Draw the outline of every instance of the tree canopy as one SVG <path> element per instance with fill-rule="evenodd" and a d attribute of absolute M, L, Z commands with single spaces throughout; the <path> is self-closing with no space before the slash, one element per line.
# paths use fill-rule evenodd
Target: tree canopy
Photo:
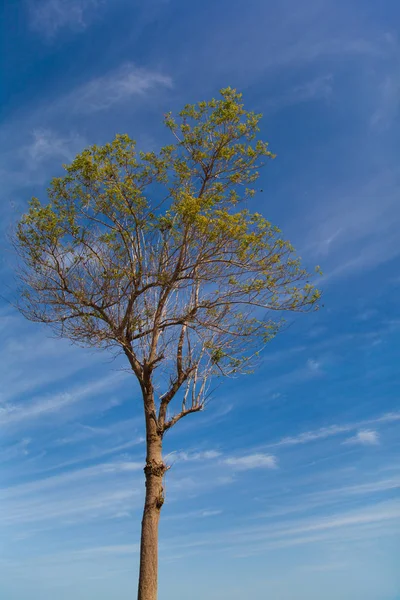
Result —
<path fill-rule="evenodd" d="M 135 142 L 127 135 L 117 135 L 111 143 L 87 148 L 65 167 L 66 175 L 52 180 L 45 205 L 34 197 L 16 230 L 15 244 L 21 259 L 21 310 L 29 319 L 50 324 L 56 333 L 84 346 L 118 348 L 124 352 L 143 389 L 155 372 L 159 373 L 157 425 L 164 432 L 182 417 L 203 407 L 208 381 L 212 375 L 225 375 L 246 369 L 250 359 L 279 332 L 284 311 L 306 311 L 316 307 L 321 293 L 310 283 L 310 277 L 290 243 L 281 237 L 281 231 L 260 214 L 248 211 L 260 168 L 273 156 L 266 142 L 257 139 L 260 116 L 245 110 L 239 93 L 228 88 L 221 91 L 221 98 L 186 106 L 175 119 L 170 113 L 164 117 L 174 143 L 156 152 L 137 152 Z M 182 391 L 182 404 L 177 413 L 167 416 L 168 405 L 178 391 Z"/>

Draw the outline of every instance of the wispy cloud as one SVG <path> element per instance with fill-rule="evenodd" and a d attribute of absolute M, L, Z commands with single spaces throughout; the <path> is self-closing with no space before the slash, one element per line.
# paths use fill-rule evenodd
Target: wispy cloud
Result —
<path fill-rule="evenodd" d="M 314 204 L 312 212 L 312 223 L 304 251 L 324 264 L 324 276 L 319 280 L 320 285 L 360 271 L 373 268 L 388 261 L 398 255 L 400 251 L 397 242 L 397 232 L 400 220 L 400 212 L 398 208 L 398 190 L 400 171 L 396 164 L 383 169 L 371 168 L 371 175 L 367 178 L 348 180 L 343 187 L 332 182 L 334 193 L 332 198 L 328 197 L 324 203 Z"/>
<path fill-rule="evenodd" d="M 266 108 L 268 113 L 268 107 L 271 111 L 280 110 L 287 106 L 292 106 L 298 104 L 319 100 L 327 101 L 331 97 L 333 90 L 333 77 L 332 73 L 327 75 L 320 75 L 310 80 L 306 80 L 299 84 L 292 87 L 287 91 L 268 102 L 266 102 Z"/>
<path fill-rule="evenodd" d="M 44 184 L 52 174 L 59 172 L 62 163 L 71 161 L 77 153 L 95 140 L 76 132 L 76 125 L 70 127 L 71 121 L 113 108 L 129 105 L 130 112 L 143 106 L 144 102 L 157 96 L 160 91 L 169 89 L 174 85 L 170 75 L 153 69 L 142 67 L 126 62 L 121 66 L 100 76 L 89 78 L 85 83 L 76 85 L 49 100 L 45 100 L 38 106 L 15 119 L 3 124 L 0 129 L 0 171 L 3 189 L 6 195 L 29 186 Z"/>
<path fill-rule="evenodd" d="M 28 4 L 29 9 L 30 25 L 33 30 L 38 32 L 47 38 L 53 38 L 61 29 L 69 29 L 77 32 L 85 30 L 94 17 L 103 0 L 31 0 Z"/>
<path fill-rule="evenodd" d="M 209 451 L 193 452 L 184 452 L 172 453 L 166 457 L 167 461 L 173 458 L 185 462 L 192 461 L 199 462 L 218 459 L 218 462 L 232 467 L 238 470 L 248 470 L 260 468 L 277 468 L 277 461 L 276 457 L 268 454 L 258 453 L 242 456 L 224 457 L 221 452 L 214 450 Z"/>
<path fill-rule="evenodd" d="M 261 553 L 278 548 L 291 547 L 322 543 L 331 541 L 346 542 L 362 539 L 367 539 L 375 535 L 381 536 L 393 534 L 393 528 L 400 525 L 400 504 L 395 501 L 387 501 L 374 504 L 350 511 L 339 510 L 326 516 L 321 516 L 276 522 L 265 525 L 259 523 L 253 527 L 243 527 L 226 530 L 221 530 L 197 536 L 197 540 L 186 541 L 188 547 L 196 545 L 206 551 L 208 547 L 220 547 L 230 553 L 237 553 L 240 549 L 245 550 L 248 555 Z M 185 548 L 185 538 L 171 540 L 171 545 L 178 545 Z"/>
<path fill-rule="evenodd" d="M 105 110 L 115 105 L 132 100 L 134 98 L 142 98 L 151 90 L 158 87 L 165 88 L 172 88 L 172 78 L 168 75 L 155 71 L 139 67 L 131 63 L 127 63 L 114 71 L 103 76 L 93 79 L 87 83 L 73 91 L 70 96 L 63 101 L 77 112 L 86 113 Z"/>
<path fill-rule="evenodd" d="M 127 461 L 101 463 L 93 466 L 57 474 L 53 476 L 17 484 L 0 489 L 0 496 L 3 512 L 0 516 L 0 525 L 13 525 L 18 526 L 23 523 L 57 522 L 57 526 L 64 527 L 83 519 L 118 518 L 130 516 L 134 498 L 140 499 L 142 494 L 142 477 L 139 483 L 134 477 L 135 473 L 139 473 L 143 466 L 141 462 Z"/>
<path fill-rule="evenodd" d="M 201 510 L 191 511 L 184 513 L 180 512 L 175 514 L 168 515 L 164 518 L 167 520 L 182 520 L 202 518 L 207 518 L 221 515 L 223 511 L 215 509 L 214 510 L 208 509 L 199 509 Z"/>
<path fill-rule="evenodd" d="M 88 557 L 102 555 L 112 555 L 129 554 L 136 553 L 139 549 L 139 544 L 126 544 L 124 545 L 101 546 L 81 549 L 75 552 L 77 557 Z"/>
<path fill-rule="evenodd" d="M 203 461 L 212 460 L 217 458 L 222 455 L 219 451 L 213 450 L 206 451 L 190 452 L 181 451 L 177 452 L 173 452 L 166 456 L 166 460 L 170 460 L 187 462 L 190 461 Z"/>
<path fill-rule="evenodd" d="M 101 426 L 97 425 L 93 426 L 78 422 L 75 422 L 63 429 L 64 436 L 54 440 L 52 444 L 53 447 L 63 446 L 80 445 L 86 441 L 95 438 L 102 438 L 101 445 L 103 449 L 104 443 L 103 438 L 109 438 L 116 440 L 120 440 L 123 444 L 126 440 L 130 441 L 133 432 L 137 430 L 138 426 L 142 427 L 142 420 L 139 415 L 136 419 L 126 419 L 105 425 Z M 145 439 L 141 437 L 136 438 L 136 443 L 140 443 Z"/>
<path fill-rule="evenodd" d="M 298 102 L 302 102 L 317 99 L 326 99 L 330 97 L 333 89 L 333 74 L 318 76 L 316 78 L 305 82 L 293 88 L 291 93 L 291 97 Z"/>
<path fill-rule="evenodd" d="M 217 516 L 221 514 L 222 514 L 222 510 L 202 510 L 204 511 L 200 511 L 200 516 L 203 517 L 208 517 Z"/>
<path fill-rule="evenodd" d="M 294 41 L 288 45 L 280 55 L 276 57 L 269 57 L 267 65 L 271 68 L 294 67 L 306 63 L 311 63 L 317 60 L 329 57 L 338 57 L 342 56 L 355 57 L 379 57 L 386 54 L 387 50 L 387 45 L 384 40 L 369 40 L 361 38 L 356 39 L 327 37 L 325 40 L 304 38 Z"/>
<path fill-rule="evenodd" d="M 395 120 L 399 113 L 400 109 L 400 89 L 399 60 L 396 64 L 395 68 L 392 73 L 386 75 L 379 87 L 379 106 L 373 114 L 371 118 L 371 124 L 373 128 L 383 130 L 387 129 L 390 125 Z"/>
<path fill-rule="evenodd" d="M 393 160 L 391 149 L 396 138 L 397 118 L 400 108 L 399 45 L 396 39 L 386 33 L 376 46 L 377 54 L 370 57 L 371 67 L 358 84 L 351 87 L 346 98 L 347 110 L 362 111 L 364 120 L 363 130 L 354 133 L 350 142 L 354 147 L 355 157 L 347 160 L 354 160 L 354 166 L 358 165 L 357 155 L 369 163 L 369 175 L 360 177 L 355 174 L 341 179 L 339 183 L 333 180 L 325 183 L 332 191 L 332 196 L 327 197 L 325 191 L 325 202 L 320 202 L 320 189 L 316 193 L 316 197 L 309 209 L 313 222 L 309 222 L 311 235 L 309 242 L 310 252 L 321 256 L 320 261 L 324 263 L 324 282 L 376 267 L 398 256 L 399 248 L 396 239 L 400 221 L 398 202 L 399 171 L 397 162 Z M 386 157 L 384 161 L 376 161 L 374 152 L 364 155 L 363 150 L 370 143 L 371 135 L 376 139 L 375 143 L 379 149 L 379 155 Z"/>
<path fill-rule="evenodd" d="M 93 382 L 84 384 L 72 391 L 61 394 L 50 395 L 32 400 L 28 402 L 6 403 L 0 406 L 0 426 L 8 426 L 18 424 L 26 421 L 30 422 L 34 419 L 38 419 L 61 411 L 88 398 L 101 392 L 103 394 L 108 390 L 112 390 L 121 378 L 121 374 L 113 373 Z"/>
<path fill-rule="evenodd" d="M 3 342 L 0 349 L 0 378 L 2 382 L 2 387 L 0 393 L 0 404 L 13 404 L 17 401 L 21 400 L 23 395 L 28 392 L 31 400 L 37 397 L 39 388 L 58 382 L 58 386 L 66 377 L 76 375 L 80 371 L 94 367 L 100 358 L 93 353 L 72 346 L 65 340 L 59 340 L 45 336 L 44 330 L 37 326 L 30 327 L 14 310 L 13 316 L 7 315 L 0 319 L 0 324 Z"/>
<path fill-rule="evenodd" d="M 379 494 L 384 494 L 393 490 L 400 489 L 400 477 L 390 477 L 392 478 L 369 481 L 364 481 L 341 487 L 333 487 L 325 490 L 307 493 L 298 495 L 294 504 L 291 497 L 288 504 L 282 498 L 278 506 L 271 508 L 264 512 L 255 514 L 250 518 L 261 519 L 259 518 L 276 519 L 288 515 L 314 512 L 318 509 L 331 510 L 330 506 L 349 502 L 356 497 Z"/>
<path fill-rule="evenodd" d="M 56 122 L 53 111 L 57 110 L 54 102 L 53 106 L 45 107 L 42 114 L 32 115 L 32 119 L 28 117 L 23 124 L 7 124 L 0 129 L 0 171 L 3 186 L 6 197 L 15 196 L 15 191 L 31 186 L 43 185 L 48 179 L 51 173 L 55 174 L 55 169 L 60 167 L 62 163 L 70 162 L 76 154 L 82 150 L 88 143 L 85 137 L 73 130 L 69 131 L 59 132 L 54 124 L 50 126 L 42 126 L 49 119 Z M 7 148 L 5 148 L 4 140 L 12 138 Z M 26 209 L 25 204 L 20 209 Z M 15 206 L 14 200 L 12 206 Z"/>
<path fill-rule="evenodd" d="M 373 430 L 360 430 L 353 436 L 347 439 L 344 443 L 347 444 L 372 445 L 379 445 L 379 436 L 377 432 Z"/>
<path fill-rule="evenodd" d="M 357 315 L 357 320 L 361 321 L 365 321 L 365 322 L 370 320 L 374 317 L 379 317 L 378 312 L 376 309 L 370 308 L 366 308 Z"/>
<path fill-rule="evenodd" d="M 1 448 L 0 453 L 0 463 L 2 463 L 26 456 L 29 454 L 29 447 L 31 440 L 30 438 L 26 438 L 20 441 Z M 1 405 L 0 407 L 0 416 L 1 414 Z"/>
<path fill-rule="evenodd" d="M 238 527 L 227 529 L 219 529 L 216 524 L 211 531 L 189 532 L 183 536 L 172 534 L 160 546 L 160 552 L 170 555 L 175 550 L 199 553 L 208 553 L 211 546 L 214 552 L 219 550 L 232 555 L 248 556 L 260 554 L 282 548 L 314 545 L 320 548 L 326 543 L 347 543 L 390 535 L 399 526 L 400 512 L 399 502 L 382 502 L 351 511 L 339 510 L 327 516 L 321 516 L 263 524 L 252 527 Z M 127 544 L 118 544 L 107 546 L 98 545 L 86 548 L 77 548 L 77 555 L 65 552 L 50 556 L 50 563 L 61 561 L 68 562 L 69 554 L 74 561 L 78 555 L 81 559 L 92 558 L 99 558 L 103 555 L 110 557 L 114 554 L 118 556 L 129 555 L 137 551 L 137 545 Z M 36 560 L 48 563 L 45 557 L 37 556 Z"/>
<path fill-rule="evenodd" d="M 296 436 L 289 436 L 283 438 L 277 442 L 268 445 L 268 447 L 289 446 L 304 444 L 354 431 L 367 425 L 388 423 L 395 422 L 400 420 L 400 412 L 394 412 L 390 413 L 386 413 L 378 417 L 351 423 L 337 424 L 301 433 Z M 366 437 L 372 437 L 367 435 Z"/>
<path fill-rule="evenodd" d="M 14 498 L 40 492 L 46 492 L 50 490 L 58 490 L 63 487 L 72 485 L 82 481 L 88 482 L 90 479 L 112 475 L 136 471 L 140 471 L 143 467 L 142 462 L 134 462 L 118 461 L 120 462 L 102 463 L 81 469 L 69 471 L 49 477 L 35 480 L 31 482 L 19 484 L 5 488 L 0 488 L 0 497 L 4 499 L 7 498 Z"/>
<path fill-rule="evenodd" d="M 129 450 L 138 445 L 142 445 L 145 439 L 141 437 L 112 447 L 100 448 L 81 453 L 78 457 L 59 463 L 48 466 L 35 471 L 37 473 L 42 473 L 56 470 L 87 462 L 96 460 L 100 458 L 114 454 L 118 454 L 127 450 Z"/>
<path fill-rule="evenodd" d="M 384 35 L 374 35 L 360 27 L 348 27 L 344 20 L 347 13 L 343 13 L 335 2 L 303 2 L 301 11 L 293 2 L 284 1 L 273 5 L 263 2 L 255 2 L 248 14 L 243 12 L 238 20 L 236 10 L 228 11 L 232 14 L 224 14 L 224 28 L 218 27 L 218 22 L 210 24 L 207 43 L 208 56 L 213 54 L 218 56 L 218 62 L 211 70 L 211 75 L 219 74 L 222 69 L 234 69 L 241 74 L 238 67 L 245 58 L 246 70 L 246 77 L 277 71 L 282 72 L 325 60 L 328 64 L 332 64 L 332 59 L 344 57 L 349 61 L 354 60 L 368 59 L 385 56 L 390 49 L 391 43 Z M 332 24 L 342 13 L 341 25 L 336 31 Z M 195 37 L 195 42 L 200 45 L 200 39 Z"/>
<path fill-rule="evenodd" d="M 313 359 L 309 359 L 307 362 L 307 366 L 308 368 L 312 373 L 319 374 L 321 373 L 321 362 L 317 360 Z"/>
<path fill-rule="evenodd" d="M 108 569 L 110 559 L 115 558 L 119 561 L 126 556 L 131 560 L 133 554 L 136 554 L 140 548 L 139 544 L 125 544 L 101 545 L 86 547 L 78 547 L 68 551 L 64 551 L 48 554 L 41 554 L 37 553 L 28 564 L 34 568 L 45 566 L 47 571 L 50 564 L 53 570 L 59 566 L 70 565 L 84 562 L 86 569 L 90 563 L 98 564 L 101 560 L 105 559 L 107 565 L 107 575 L 123 572 L 125 569 Z M 18 568 L 20 563 L 10 561 L 8 565 L 12 568 Z M 101 575 L 97 576 L 100 580 Z M 84 579 L 92 579 L 87 577 Z"/>
<path fill-rule="evenodd" d="M 43 129 L 35 129 L 32 133 L 32 142 L 21 150 L 21 154 L 26 157 L 30 166 L 36 168 L 41 163 L 50 159 L 63 159 L 67 161 L 71 161 L 77 152 L 83 148 L 86 143 L 83 137 L 76 133 L 72 133 L 67 136 L 60 136 L 54 131 L 45 128 Z"/>
<path fill-rule="evenodd" d="M 238 470 L 249 470 L 263 468 L 272 469 L 277 468 L 277 460 L 275 456 L 259 453 L 249 455 L 237 457 L 231 457 L 224 460 L 224 463 L 229 466 L 231 466 Z"/>
<path fill-rule="evenodd" d="M 372 494 L 400 488 L 400 477 L 391 477 L 393 478 L 358 483 L 351 485 L 327 490 L 311 494 L 312 497 L 319 497 L 326 502 L 328 496 L 336 498 L 346 496 Z"/>
<path fill-rule="evenodd" d="M 20 145 L 15 147 L 10 146 L 7 152 L 0 154 L 0 171 L 4 185 L 7 191 L 30 186 L 43 184 L 48 177 L 49 171 L 62 163 L 71 161 L 77 153 L 81 151 L 87 144 L 87 140 L 81 135 L 74 131 L 60 133 L 53 127 L 31 127 L 28 123 L 26 127 L 30 129 L 26 138 L 20 141 Z M 47 114 L 52 114 L 50 109 Z M 16 135 L 20 137 L 20 131 Z"/>
<path fill-rule="evenodd" d="M 137 493 L 125 485 L 123 489 L 92 489 L 85 488 L 82 493 L 74 487 L 74 494 L 65 491 L 61 494 L 55 494 L 51 497 L 41 496 L 28 501 L 25 499 L 9 503 L 6 510 L 0 517 L 0 523 L 4 525 L 19 525 L 23 523 L 29 523 L 54 522 L 59 527 L 70 525 L 75 522 L 88 519 L 110 518 L 122 513 L 129 513 L 132 508 L 132 501 Z"/>
<path fill-rule="evenodd" d="M 291 536 L 307 532 L 318 531 L 347 527 L 348 526 L 360 525 L 389 520 L 396 520 L 400 518 L 400 504 L 396 502 L 383 502 L 372 506 L 345 513 L 337 513 L 327 517 L 322 517 L 301 523 L 296 527 L 289 526 L 288 528 L 280 526 L 279 534 Z"/>

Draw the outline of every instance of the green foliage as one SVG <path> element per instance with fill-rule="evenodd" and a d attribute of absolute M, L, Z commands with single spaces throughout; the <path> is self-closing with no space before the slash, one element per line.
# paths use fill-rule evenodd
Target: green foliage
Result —
<path fill-rule="evenodd" d="M 49 202 L 43 205 L 35 197 L 18 226 L 15 242 L 23 263 L 23 310 L 29 318 L 50 323 L 60 334 L 85 345 L 120 345 L 142 364 L 160 361 L 166 346 L 177 348 L 179 327 L 187 326 L 184 348 L 188 357 L 195 344 L 201 341 L 202 357 L 206 355 L 218 371 L 237 371 L 257 349 L 276 335 L 282 321 L 270 316 L 283 311 L 303 311 L 316 307 L 321 294 L 309 282 L 309 277 L 289 242 L 283 239 L 280 231 L 261 215 L 242 207 L 242 201 L 253 196 L 260 168 L 273 156 L 266 142 L 257 139 L 260 116 L 245 110 L 239 93 L 229 87 L 221 91 L 221 98 L 186 106 L 176 117 L 169 113 L 164 121 L 176 141 L 157 152 L 137 153 L 135 142 L 126 135 L 118 135 L 111 143 L 86 149 L 65 167 L 66 176 L 53 179 L 48 192 Z"/>

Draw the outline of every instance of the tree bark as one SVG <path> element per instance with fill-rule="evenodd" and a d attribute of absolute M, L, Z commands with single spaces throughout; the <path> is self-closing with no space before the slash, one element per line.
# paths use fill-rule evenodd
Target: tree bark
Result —
<path fill-rule="evenodd" d="M 153 409 L 154 405 L 153 400 L 145 399 L 146 435 L 147 450 L 146 454 L 145 479 L 146 490 L 141 532 L 140 565 L 138 591 L 138 600 L 157 600 L 158 572 L 158 533 L 160 513 L 164 501 L 163 484 L 163 477 L 167 469 L 162 458 L 162 435 L 158 429 Z"/>

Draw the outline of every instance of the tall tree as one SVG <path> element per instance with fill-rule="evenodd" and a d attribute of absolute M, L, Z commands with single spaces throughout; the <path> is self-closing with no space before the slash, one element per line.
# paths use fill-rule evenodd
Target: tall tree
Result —
<path fill-rule="evenodd" d="M 21 260 L 21 311 L 28 319 L 49 324 L 58 335 L 85 346 L 116 349 L 124 353 L 141 387 L 146 435 L 145 502 L 142 523 L 138 600 L 155 600 L 157 596 L 158 550 L 158 524 L 164 499 L 163 479 L 167 469 L 162 452 L 164 434 L 181 419 L 204 408 L 210 378 L 246 371 L 253 358 L 280 331 L 282 311 L 306 311 L 316 306 L 320 294 L 311 284 L 290 243 L 282 239 L 279 230 L 259 214 L 242 207 L 245 199 L 253 196 L 259 168 L 272 156 L 266 143 L 257 139 L 259 116 L 244 109 L 240 94 L 230 88 L 222 90 L 220 99 L 186 106 L 175 119 L 169 113 L 164 120 L 175 142 L 157 152 L 136 153 L 135 142 L 126 135 L 117 135 L 113 142 L 84 150 L 66 169 L 66 176 L 53 179 L 48 192 L 49 202 L 43 205 L 35 197 L 16 228 L 15 245 Z"/>

